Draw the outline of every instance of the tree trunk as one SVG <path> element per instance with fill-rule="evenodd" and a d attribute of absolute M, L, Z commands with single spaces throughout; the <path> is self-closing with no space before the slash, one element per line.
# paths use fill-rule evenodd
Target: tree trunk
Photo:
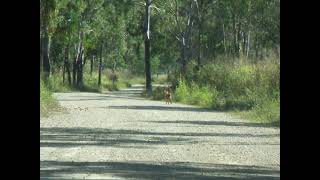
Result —
<path fill-rule="evenodd" d="M 65 75 L 67 60 L 68 60 L 67 53 L 67 48 L 65 48 L 65 57 L 63 67 L 63 85 L 65 82 Z"/>
<path fill-rule="evenodd" d="M 69 53 L 70 45 L 70 26 L 67 33 L 68 35 L 68 40 L 67 47 L 65 49 L 65 54 L 64 67 L 65 69 L 63 70 L 67 71 L 68 83 L 69 86 L 71 86 L 71 73 L 70 68 L 69 55 L 70 51 Z M 63 84 L 64 82 L 65 76 L 64 78 L 63 76 Z"/>
<path fill-rule="evenodd" d="M 85 67 L 87 60 L 87 54 L 86 56 L 83 48 L 82 60 L 83 58 L 83 69 Z"/>
<path fill-rule="evenodd" d="M 98 86 L 101 86 L 101 77 L 102 63 L 102 54 L 103 48 L 103 44 L 102 42 L 100 49 L 100 57 L 99 61 L 98 76 Z"/>
<path fill-rule="evenodd" d="M 149 40 L 145 40 L 145 67 L 146 83 L 146 88 L 148 96 L 151 96 L 152 94 L 151 76 L 151 72 L 150 57 L 150 42 Z"/>
<path fill-rule="evenodd" d="M 246 53 L 246 57 L 248 60 L 250 48 L 250 29 L 248 33 L 247 44 Z"/>
<path fill-rule="evenodd" d="M 42 59 L 43 55 L 42 57 L 43 52 L 42 54 L 42 47 L 43 47 L 42 43 L 43 45 L 42 41 L 43 37 L 42 30 L 40 27 L 40 76 L 42 73 L 42 66 L 43 66 L 42 62 L 43 58 Z"/>
<path fill-rule="evenodd" d="M 83 84 L 83 50 L 81 50 L 77 63 L 78 70 L 77 75 L 77 87 L 78 87 L 82 88 Z"/>
<path fill-rule="evenodd" d="M 258 43 L 258 39 L 256 35 L 254 41 L 255 55 L 255 59 L 258 59 L 259 52 L 258 51 L 259 48 Z"/>
<path fill-rule="evenodd" d="M 280 58 L 280 46 L 278 44 L 276 47 L 276 52 L 275 50 L 276 54 L 276 57 L 279 58 Z"/>
<path fill-rule="evenodd" d="M 227 53 L 226 42 L 225 27 L 225 25 L 224 23 L 222 27 L 223 29 L 223 40 L 224 50 L 224 54 L 226 54 Z"/>
<path fill-rule="evenodd" d="M 201 39 L 202 27 L 200 19 L 199 22 L 200 20 L 199 25 L 198 40 L 199 44 L 197 45 L 199 46 L 198 49 L 198 61 L 197 70 L 200 70 L 201 64 Z"/>
<path fill-rule="evenodd" d="M 63 75 L 62 74 L 63 81 L 62 79 L 64 85 L 65 83 L 65 75 L 66 63 L 64 61 L 63 68 L 63 73 L 62 71 Z"/>
<path fill-rule="evenodd" d="M 65 49 L 65 56 L 63 68 L 63 83 L 65 83 L 65 71 L 67 71 L 68 75 L 68 82 L 70 86 L 71 84 L 70 70 L 69 59 L 69 47 L 68 45 Z"/>
<path fill-rule="evenodd" d="M 237 39 L 237 56 L 239 57 L 242 52 L 240 51 L 242 50 L 241 47 L 242 49 L 241 44 L 241 27 L 242 29 L 241 25 L 241 21 L 239 20 L 238 24 Z"/>
<path fill-rule="evenodd" d="M 202 41 L 201 43 L 202 27 L 202 22 L 203 22 L 202 18 L 201 13 L 200 13 L 203 7 L 203 1 L 199 1 L 199 3 L 196 1 L 195 1 L 197 6 L 197 10 L 198 22 L 198 44 L 199 42 L 198 47 L 198 54 L 197 65 L 196 69 L 199 70 L 200 70 L 201 64 L 201 45 Z"/>
<path fill-rule="evenodd" d="M 77 87 L 80 87 L 81 88 L 83 84 L 83 55 L 84 51 L 83 50 L 83 42 L 82 44 L 83 36 L 83 32 L 80 32 L 79 39 L 79 43 L 77 57 Z"/>
<path fill-rule="evenodd" d="M 91 62 L 90 65 L 90 76 L 92 76 L 93 69 L 94 55 L 93 55 L 90 61 Z"/>
<path fill-rule="evenodd" d="M 247 35 L 243 30 L 242 32 L 242 42 L 243 40 L 242 49 L 242 54 L 245 55 L 246 55 L 247 40 Z"/>
<path fill-rule="evenodd" d="M 116 77 L 115 70 L 115 64 L 114 64 L 112 70 L 112 74 L 111 76 L 112 80 L 112 84 L 114 88 L 115 85 L 115 75 Z"/>
<path fill-rule="evenodd" d="M 232 14 L 232 21 L 233 35 L 233 55 L 236 56 L 236 27 L 235 16 L 236 15 Z"/>
<path fill-rule="evenodd" d="M 72 80 L 73 86 L 76 86 L 76 82 L 77 70 L 77 59 L 76 61 L 77 57 L 74 57 L 73 62 L 73 71 Z"/>
<path fill-rule="evenodd" d="M 48 31 L 48 27 L 44 27 L 43 34 L 42 47 L 43 45 L 42 50 L 42 60 L 43 70 L 45 81 L 49 77 L 50 73 L 50 69 L 49 54 L 49 42 Z"/>
<path fill-rule="evenodd" d="M 192 54 L 188 53 L 189 48 L 192 47 L 191 44 L 191 35 L 193 24 L 193 17 L 191 12 L 192 8 L 192 3 L 191 1 L 189 12 L 188 11 L 187 29 L 183 32 L 181 34 L 182 39 L 181 44 L 181 59 L 182 67 L 181 65 L 182 70 L 181 70 L 183 78 L 184 77 L 185 77 L 187 69 L 187 64 L 189 61 Z"/>
<path fill-rule="evenodd" d="M 129 55 L 129 49 L 127 49 L 125 53 L 124 60 L 125 60 L 125 64 L 128 65 L 129 61 L 128 57 Z"/>
<path fill-rule="evenodd" d="M 147 96 L 151 96 L 152 94 L 151 76 L 151 72 L 150 55 L 150 21 L 151 7 L 150 9 L 151 4 L 151 0 L 146 0 L 145 13 L 145 37 L 144 44 L 145 42 L 145 66 L 146 84 L 146 88 Z"/>
<path fill-rule="evenodd" d="M 71 78 L 70 64 L 71 63 L 67 62 L 66 66 L 67 76 L 68 74 L 67 78 L 68 76 L 68 83 L 70 87 L 72 83 Z"/>
<path fill-rule="evenodd" d="M 183 36 L 182 40 L 181 49 L 181 72 L 183 77 L 185 77 L 186 71 L 186 63 L 187 65 L 186 58 L 186 50 L 185 39 Z"/>
<path fill-rule="evenodd" d="M 192 30 L 194 21 L 193 12 L 192 14 L 193 5 L 193 1 L 192 3 L 191 1 L 190 6 L 188 13 L 187 29 L 185 33 L 184 34 L 184 42 L 185 40 L 184 47 L 184 70 L 186 73 L 186 68 L 187 64 L 191 58 L 192 57 L 193 57 L 192 51 L 191 47 L 192 48 Z"/>
<path fill-rule="evenodd" d="M 65 56 L 63 68 L 63 83 L 65 83 L 65 72 L 67 72 L 68 84 L 70 87 L 71 85 L 71 74 L 70 70 L 69 55 L 69 47 L 66 47 L 65 50 Z"/>

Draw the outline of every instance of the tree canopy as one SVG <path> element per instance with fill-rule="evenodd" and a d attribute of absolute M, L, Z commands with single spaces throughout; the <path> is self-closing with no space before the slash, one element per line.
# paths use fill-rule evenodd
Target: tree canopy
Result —
<path fill-rule="evenodd" d="M 175 0 L 169 1 L 163 0 L 46 0 L 41 0 L 40 13 L 41 17 L 40 32 L 40 60 L 41 72 L 47 76 L 53 73 L 63 71 L 63 76 L 67 75 L 69 83 L 80 87 L 83 83 L 83 70 L 88 61 L 94 64 L 93 68 L 104 69 L 118 70 L 127 69 L 136 74 L 144 74 L 148 71 L 153 74 L 174 71 L 178 71 L 184 76 L 188 66 L 192 62 L 197 63 L 196 70 L 200 70 L 203 65 L 215 61 L 219 56 L 229 57 L 229 59 L 243 58 L 249 60 L 261 61 L 272 52 L 279 53 L 280 41 L 280 0 Z M 150 46 L 149 60 L 145 59 L 145 45 Z M 147 35 L 149 42 L 145 41 Z"/>

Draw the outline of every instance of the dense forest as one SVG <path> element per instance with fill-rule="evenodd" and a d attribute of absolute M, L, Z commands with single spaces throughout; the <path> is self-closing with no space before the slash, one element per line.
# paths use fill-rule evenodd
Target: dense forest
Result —
<path fill-rule="evenodd" d="M 40 66 L 41 88 L 45 91 L 83 90 L 85 91 L 106 88 L 112 90 L 138 81 L 146 85 L 146 95 L 155 99 L 161 99 L 161 89 L 152 88 L 152 83 L 164 82 L 172 85 L 175 101 L 220 110 L 237 110 L 245 111 L 248 116 L 265 121 L 279 123 L 280 117 L 280 0 L 40 0 Z M 50 98 L 43 93 L 41 97 Z"/>

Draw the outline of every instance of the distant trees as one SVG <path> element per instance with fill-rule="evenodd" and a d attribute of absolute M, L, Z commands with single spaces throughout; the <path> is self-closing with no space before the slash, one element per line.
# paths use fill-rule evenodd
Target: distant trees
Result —
<path fill-rule="evenodd" d="M 40 22 L 40 54 L 41 52 L 40 59 L 40 69 L 43 73 L 46 80 L 49 77 L 50 71 L 49 50 L 49 29 L 51 24 L 50 21 L 54 12 L 56 7 L 56 3 L 55 0 L 41 0 L 40 3 L 40 13 L 41 17 Z"/>
<path fill-rule="evenodd" d="M 234 59 L 240 58 L 260 60 L 273 51 L 277 52 L 280 44 L 280 0 L 174 0 L 170 1 L 162 0 L 136 0 L 132 1 L 120 0 L 40 0 L 40 6 L 40 70 L 46 79 L 52 73 L 62 72 L 63 83 L 79 87 L 83 86 L 83 75 L 86 64 L 90 64 L 90 74 L 96 70 L 99 75 L 98 82 L 100 86 L 103 68 L 107 68 L 114 72 L 120 69 L 128 69 L 133 73 L 145 75 L 147 93 L 151 94 L 152 90 L 151 81 L 152 73 L 165 72 L 177 69 L 183 77 L 187 72 L 189 62 L 196 62 L 196 70 L 200 70 L 203 65 L 216 59 L 220 56 L 224 56 Z"/>

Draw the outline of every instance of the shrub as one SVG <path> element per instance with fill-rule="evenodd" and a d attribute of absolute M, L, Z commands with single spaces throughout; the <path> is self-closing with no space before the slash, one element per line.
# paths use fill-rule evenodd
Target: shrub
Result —
<path fill-rule="evenodd" d="M 58 107 L 58 103 L 54 98 L 52 95 L 52 91 L 51 93 L 50 91 L 42 80 L 40 80 L 40 115 L 42 116 L 46 116 L 49 112 L 50 111 Z"/>
<path fill-rule="evenodd" d="M 115 72 L 111 72 L 108 76 L 110 81 L 112 81 L 114 83 L 118 81 L 118 76 Z"/>
<path fill-rule="evenodd" d="M 153 89 L 152 98 L 154 100 L 163 100 L 164 98 L 164 93 L 165 87 L 157 87 Z"/>
<path fill-rule="evenodd" d="M 280 122 L 280 116 L 280 64 L 278 60 L 268 60 L 254 64 L 245 62 L 245 59 L 238 63 L 231 63 L 217 60 L 213 63 L 207 64 L 200 69 L 200 71 L 195 71 L 192 62 L 188 69 L 186 77 L 182 80 L 177 80 L 178 75 L 170 75 L 169 79 L 177 88 L 175 91 L 176 100 L 184 103 L 198 105 L 205 107 L 210 107 L 219 110 L 250 110 L 251 116 L 260 121 L 265 121 Z"/>
<path fill-rule="evenodd" d="M 187 103 L 187 99 L 185 99 L 189 97 L 189 95 L 188 88 L 186 83 L 184 82 L 186 81 L 180 80 L 178 84 L 179 84 L 177 90 L 176 88 L 175 95 L 176 101 L 181 101 L 179 102 Z"/>
<path fill-rule="evenodd" d="M 200 107 L 210 108 L 218 106 L 219 102 L 218 101 L 219 94 L 217 90 L 215 88 L 211 88 L 207 86 L 202 87 L 193 82 L 192 82 L 189 87 L 183 80 L 179 80 L 179 85 L 176 90 L 175 94 L 177 102 L 178 101 L 182 101 L 180 102 L 202 106 Z"/>

